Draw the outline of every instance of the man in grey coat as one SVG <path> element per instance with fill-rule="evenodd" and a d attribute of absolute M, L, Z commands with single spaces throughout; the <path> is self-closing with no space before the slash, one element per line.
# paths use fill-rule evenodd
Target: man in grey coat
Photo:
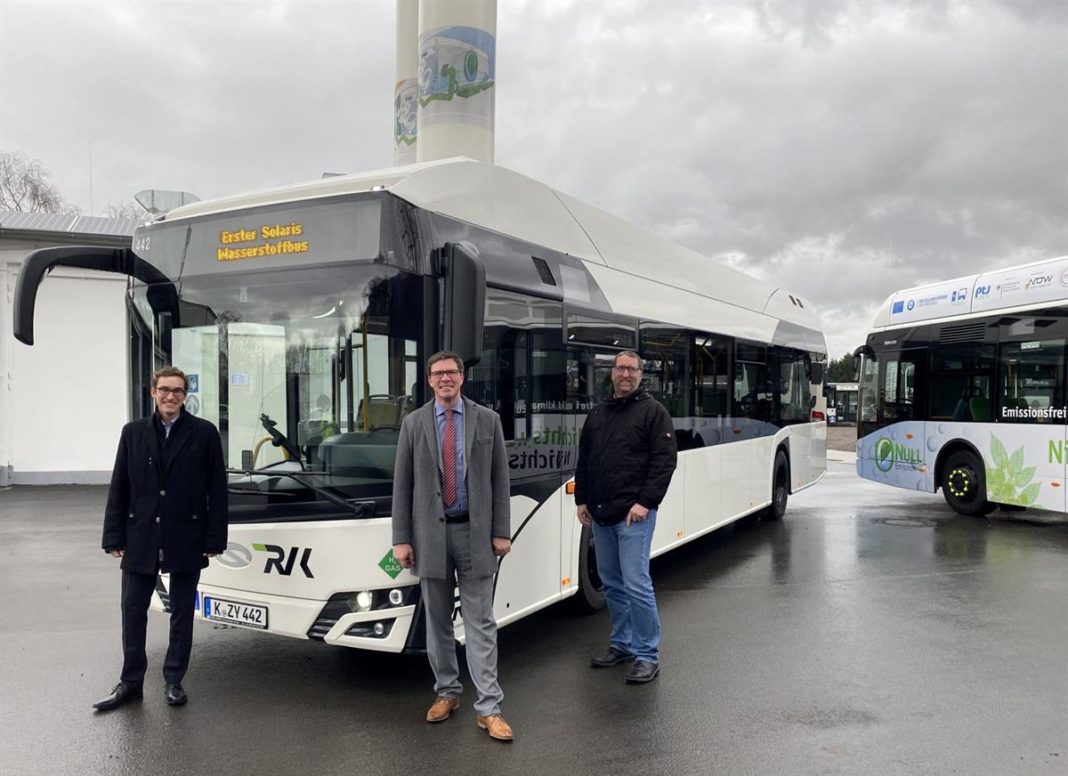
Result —
<path fill-rule="evenodd" d="M 393 494 L 393 553 L 396 559 L 419 576 L 426 615 L 427 652 L 435 677 L 436 699 L 426 714 L 426 722 L 444 722 L 459 705 L 461 687 L 454 635 L 454 589 L 459 587 L 469 673 L 477 691 L 475 706 L 478 726 L 496 740 L 512 741 L 513 731 L 501 715 L 502 692 L 497 679 L 497 637 L 493 609 L 494 576 L 500 559 L 511 550 L 509 471 L 502 427 L 498 414 L 461 396 L 464 363 L 456 353 L 438 352 L 428 359 L 427 377 L 435 399 L 404 417 L 397 447 Z"/>

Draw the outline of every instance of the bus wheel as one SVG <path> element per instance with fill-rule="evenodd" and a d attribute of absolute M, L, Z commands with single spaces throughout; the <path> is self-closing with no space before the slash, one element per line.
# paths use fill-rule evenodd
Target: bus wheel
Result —
<path fill-rule="evenodd" d="M 770 505 L 766 507 L 761 516 L 763 520 L 777 521 L 782 519 L 786 511 L 789 493 L 789 466 L 787 456 L 783 450 L 779 450 L 776 455 L 773 468 L 772 485 L 772 499 Z"/>
<path fill-rule="evenodd" d="M 994 506 L 986 500 L 985 469 L 981 460 L 971 451 L 959 451 L 950 455 L 946 461 L 942 481 L 943 495 L 948 505 L 955 511 L 961 514 L 975 516 L 984 515 L 990 512 Z"/>
<path fill-rule="evenodd" d="M 578 591 L 572 599 L 576 610 L 582 613 L 592 613 L 603 609 L 605 605 L 605 600 L 602 582 L 597 572 L 597 568 L 592 527 L 583 526 L 580 537 L 578 581 Z"/>

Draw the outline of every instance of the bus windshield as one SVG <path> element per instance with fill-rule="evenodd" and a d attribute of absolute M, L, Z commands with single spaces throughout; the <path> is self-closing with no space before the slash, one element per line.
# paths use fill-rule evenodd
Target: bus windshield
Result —
<path fill-rule="evenodd" d="M 176 313 L 162 317 L 149 286 L 135 288 L 132 299 L 142 326 L 153 331 L 163 357 L 187 373 L 190 382 L 186 410 L 215 424 L 220 429 L 231 484 L 232 519 L 321 519 L 328 514 L 340 516 L 387 514 L 396 444 L 401 418 L 418 403 L 421 391 L 422 285 L 419 278 L 392 267 L 369 263 L 193 277 L 181 281 Z M 343 510 L 341 499 L 365 502 L 361 510 Z"/>

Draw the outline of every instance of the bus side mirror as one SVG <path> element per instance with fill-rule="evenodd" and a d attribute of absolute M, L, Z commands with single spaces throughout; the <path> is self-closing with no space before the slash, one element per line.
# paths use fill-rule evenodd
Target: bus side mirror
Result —
<path fill-rule="evenodd" d="M 128 248 L 111 248 L 99 246 L 59 246 L 36 250 L 25 257 L 17 279 L 13 311 L 13 333 L 16 339 L 27 345 L 34 345 L 34 314 L 38 287 L 45 275 L 56 267 L 82 268 L 130 276 L 146 284 L 161 283 L 170 283 L 169 279 L 157 269 L 138 257 Z"/>
<path fill-rule="evenodd" d="M 173 317 L 170 311 L 159 313 L 157 317 L 159 344 L 161 350 L 165 354 L 168 362 L 172 356 Z"/>
<path fill-rule="evenodd" d="M 824 381 L 825 373 L 825 364 L 821 362 L 812 362 L 810 369 L 810 382 L 814 384 L 820 384 Z"/>
<path fill-rule="evenodd" d="M 853 381 L 856 382 L 860 380 L 862 363 L 861 356 L 871 361 L 876 361 L 876 356 L 874 350 L 868 345 L 861 345 L 853 352 Z"/>
<path fill-rule="evenodd" d="M 485 298 L 485 268 L 473 247 L 458 243 L 446 243 L 444 253 L 445 293 L 444 328 L 444 347 L 458 354 L 467 368 L 480 360 L 482 351 Z"/>

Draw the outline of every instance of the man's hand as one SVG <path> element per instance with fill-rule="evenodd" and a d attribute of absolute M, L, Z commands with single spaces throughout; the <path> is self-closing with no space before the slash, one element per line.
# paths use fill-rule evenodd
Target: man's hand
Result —
<path fill-rule="evenodd" d="M 114 558 L 122 558 L 124 555 L 124 550 L 120 549 L 110 551 L 110 555 Z"/>
<path fill-rule="evenodd" d="M 582 525 L 588 527 L 592 525 L 592 518 L 585 503 L 577 506 L 577 518 Z"/>
<path fill-rule="evenodd" d="M 510 552 L 511 546 L 511 540 L 503 537 L 492 537 L 492 546 L 494 554 L 495 555 L 502 558 Z"/>
<path fill-rule="evenodd" d="M 627 527 L 631 526 L 634 523 L 645 521 L 649 510 L 636 502 L 630 509 L 626 518 L 626 523 Z"/>
<path fill-rule="evenodd" d="M 411 569 L 414 565 L 414 556 L 412 544 L 397 544 L 393 545 L 393 554 L 395 559 L 405 568 Z"/>

